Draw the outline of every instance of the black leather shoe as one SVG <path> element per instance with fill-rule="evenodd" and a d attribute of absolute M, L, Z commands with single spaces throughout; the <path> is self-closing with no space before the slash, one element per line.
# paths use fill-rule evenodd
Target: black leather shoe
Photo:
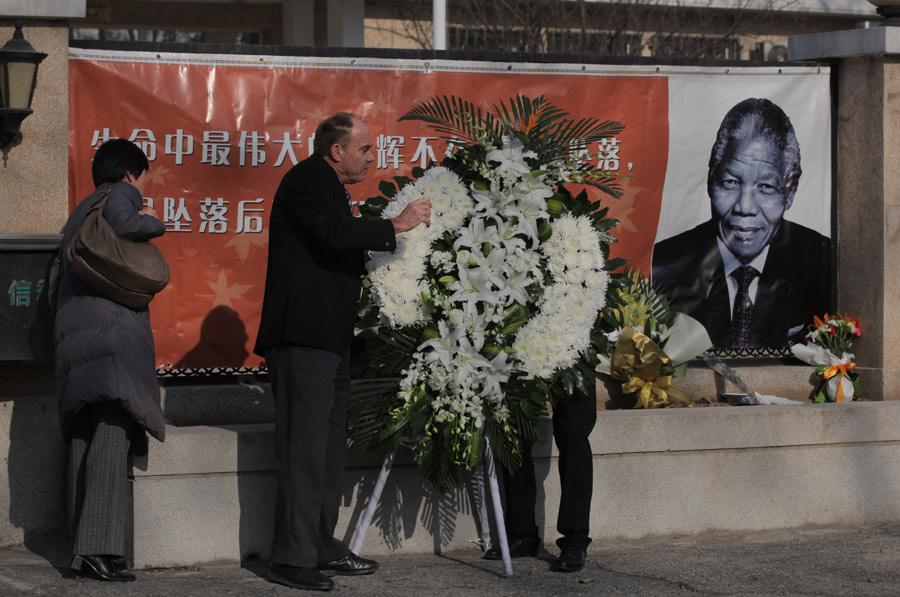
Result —
<path fill-rule="evenodd" d="M 324 563 L 320 563 L 318 566 L 319 571 L 325 571 L 340 575 L 362 575 L 374 573 L 378 568 L 378 563 L 372 560 L 362 558 L 352 552 L 343 558 Z"/>
<path fill-rule="evenodd" d="M 114 563 L 114 557 L 100 555 L 84 556 L 75 555 L 70 566 L 73 571 L 80 572 L 83 576 L 100 580 L 109 581 L 127 582 L 135 580 L 135 576 L 131 574 L 121 572 Z"/>
<path fill-rule="evenodd" d="M 559 572 L 572 572 L 579 571 L 583 569 L 586 557 L 586 551 L 582 549 L 573 547 L 566 547 L 562 549 L 559 557 L 551 563 L 550 569 Z"/>
<path fill-rule="evenodd" d="M 334 585 L 333 581 L 329 578 L 321 574 L 316 568 L 308 567 L 296 567 L 278 564 L 273 564 L 270 566 L 269 579 L 274 582 L 295 588 L 301 589 L 327 591 L 333 589 Z"/>
<path fill-rule="evenodd" d="M 540 537 L 519 537 L 511 540 L 508 545 L 510 558 L 537 557 L 541 542 Z M 490 560 L 502 560 L 502 555 L 501 550 L 499 545 L 490 547 L 483 556 L 483 559 Z"/>

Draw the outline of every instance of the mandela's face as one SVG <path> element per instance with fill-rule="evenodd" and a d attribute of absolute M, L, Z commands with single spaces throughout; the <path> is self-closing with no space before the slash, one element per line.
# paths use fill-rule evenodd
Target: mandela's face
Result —
<path fill-rule="evenodd" d="M 758 137 L 747 139 L 735 139 L 731 141 L 721 162 L 714 173 L 709 185 L 713 213 L 717 223 L 717 233 L 731 252 L 743 263 L 748 263 L 754 258 L 769 244 L 781 225 L 784 213 L 790 206 L 794 194 L 784 185 L 784 156 L 768 139 Z"/>

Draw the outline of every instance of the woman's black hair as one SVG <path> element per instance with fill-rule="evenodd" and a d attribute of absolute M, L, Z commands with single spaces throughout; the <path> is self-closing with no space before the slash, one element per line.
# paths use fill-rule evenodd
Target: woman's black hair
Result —
<path fill-rule="evenodd" d="M 114 183 L 123 180 L 129 172 L 135 179 L 145 171 L 149 170 L 149 162 L 143 151 L 133 142 L 123 139 L 112 139 L 103 143 L 97 150 L 92 163 L 92 173 L 94 185 L 98 186 L 103 183 Z"/>

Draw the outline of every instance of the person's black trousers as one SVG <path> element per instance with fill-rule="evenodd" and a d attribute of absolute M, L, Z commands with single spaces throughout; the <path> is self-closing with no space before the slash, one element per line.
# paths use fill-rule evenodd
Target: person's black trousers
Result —
<path fill-rule="evenodd" d="M 347 415 L 350 393 L 350 363 L 349 352 L 343 356 L 325 350 L 299 346 L 284 346 L 267 351 L 266 360 L 276 404 L 276 428 L 277 486 L 272 563 L 307 568 L 344 557 L 350 553 L 348 547 L 333 536 L 338 518 L 345 461 Z"/>
<path fill-rule="evenodd" d="M 133 420 L 117 401 L 109 400 L 87 405 L 74 417 L 69 447 L 69 513 L 73 543 L 73 554 L 123 557 L 125 553 L 125 537 L 128 460 Z"/>
<path fill-rule="evenodd" d="M 570 400 L 561 400 L 555 407 L 552 417 L 554 438 L 559 452 L 559 472 L 561 488 L 561 498 L 557 521 L 557 530 L 562 536 L 556 543 L 561 548 L 568 546 L 586 549 L 590 542 L 589 529 L 591 502 L 593 483 L 593 457 L 589 437 L 597 419 L 596 394 L 587 395 L 577 390 Z M 525 446 L 521 468 L 512 476 L 503 468 L 504 490 L 506 506 L 504 513 L 505 523 L 509 539 L 539 537 L 539 532 L 535 520 L 537 486 L 530 444 Z"/>

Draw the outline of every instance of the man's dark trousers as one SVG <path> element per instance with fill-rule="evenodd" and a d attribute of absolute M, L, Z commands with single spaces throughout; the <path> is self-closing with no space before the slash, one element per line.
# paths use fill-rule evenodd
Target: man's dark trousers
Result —
<path fill-rule="evenodd" d="M 577 390 L 570 400 L 560 400 L 553 412 L 553 434 L 559 453 L 559 471 L 561 487 L 561 497 L 557 521 L 557 530 L 563 536 L 556 541 L 559 547 L 576 547 L 585 550 L 591 541 L 589 534 L 590 513 L 593 482 L 593 456 L 589 437 L 597 419 L 596 394 L 587 395 Z M 526 445 L 521 468 L 512 476 L 503 468 L 503 473 L 506 504 L 504 516 L 509 539 L 539 537 L 535 519 L 535 509 L 537 494 L 537 486 L 530 446 Z"/>
<path fill-rule="evenodd" d="M 266 360 L 276 404 L 276 444 L 278 468 L 278 484 L 276 502 L 276 522 L 271 563 L 314 568 L 317 564 L 342 558 L 349 554 L 348 546 L 333 537 L 338 518 L 343 471 L 345 463 L 347 411 L 350 393 L 350 363 L 349 352 L 342 356 L 326 350 L 300 346 L 281 346 L 267 351 Z"/>

